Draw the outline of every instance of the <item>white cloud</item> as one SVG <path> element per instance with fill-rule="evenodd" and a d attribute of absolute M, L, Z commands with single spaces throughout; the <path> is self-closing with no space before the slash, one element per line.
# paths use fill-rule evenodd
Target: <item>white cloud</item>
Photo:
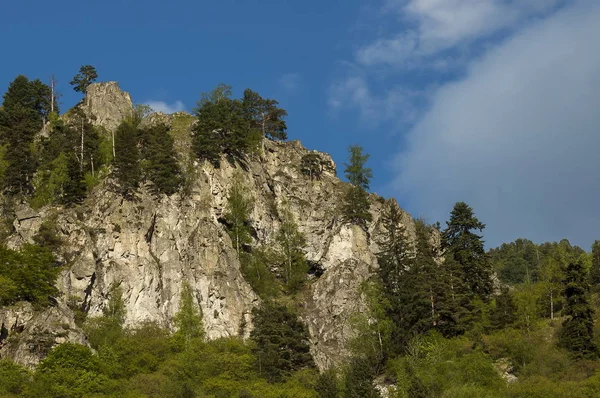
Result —
<path fill-rule="evenodd" d="M 365 78 L 356 75 L 352 75 L 347 78 L 339 81 L 331 86 L 329 94 L 328 105 L 335 113 L 345 109 L 358 108 L 362 121 L 370 124 L 374 124 L 392 118 L 398 122 L 405 123 L 409 123 L 413 122 L 417 114 L 415 107 L 413 103 L 416 98 L 422 95 L 420 93 L 395 87 L 387 90 L 383 95 L 379 96 L 374 94 L 369 87 Z"/>
<path fill-rule="evenodd" d="M 344 62 L 348 70 L 344 78 L 339 79 L 332 84 L 329 91 L 329 105 L 331 110 L 358 108 L 363 123 L 373 125 L 385 120 L 395 120 L 405 124 L 413 121 L 417 118 L 420 100 L 433 92 L 432 86 L 439 84 L 433 79 L 428 87 L 402 87 L 398 84 L 381 84 L 386 90 L 378 90 L 373 87 L 373 81 L 393 81 L 394 76 L 405 82 L 411 80 L 411 73 L 419 75 L 425 70 L 433 76 L 445 73 L 463 71 L 472 60 L 476 50 L 480 52 L 495 40 L 487 40 L 502 29 L 515 33 L 529 20 L 554 12 L 562 0 L 385 0 L 380 17 L 393 16 L 396 21 L 396 33 L 379 36 L 357 50 L 353 62 Z"/>
<path fill-rule="evenodd" d="M 279 84 L 283 87 L 283 89 L 289 92 L 295 92 L 299 87 L 301 82 L 301 78 L 299 74 L 295 73 L 286 73 L 281 76 L 279 80 Z"/>
<path fill-rule="evenodd" d="M 430 215 L 432 221 L 445 220 L 454 201 L 463 200 L 472 205 L 481 220 L 488 224 L 487 235 L 489 243 L 494 244 L 521 236 L 540 241 L 566 237 L 586 246 L 600 237 L 599 179 L 600 171 L 600 55 L 596 41 L 600 34 L 600 4 L 592 0 L 581 0 L 546 19 L 531 25 L 471 65 L 464 79 L 444 86 L 433 95 L 430 109 L 407 136 L 405 149 L 397 158 L 398 177 L 393 186 L 398 198 L 413 211 Z M 408 2 L 434 5 L 436 0 Z M 546 2 L 536 2 L 542 7 Z"/>
<path fill-rule="evenodd" d="M 389 36 L 381 37 L 359 49 L 356 55 L 357 61 L 363 65 L 369 66 L 381 64 L 402 65 L 413 62 L 417 59 L 430 58 L 450 49 L 467 45 L 474 41 L 479 40 L 503 29 L 510 28 L 529 18 L 551 10 L 558 4 L 558 0 L 406 0 L 390 0 L 385 3 L 384 12 L 397 15 L 401 22 L 399 31 Z"/>
<path fill-rule="evenodd" d="M 145 103 L 151 107 L 154 111 L 161 112 L 167 114 L 171 114 L 176 112 L 185 110 L 185 106 L 182 101 L 178 101 L 170 104 L 163 101 L 146 101 Z"/>

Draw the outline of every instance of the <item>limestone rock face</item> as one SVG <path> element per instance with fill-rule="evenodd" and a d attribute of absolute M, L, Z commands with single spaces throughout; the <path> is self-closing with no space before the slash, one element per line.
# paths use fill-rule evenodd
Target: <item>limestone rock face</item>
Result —
<path fill-rule="evenodd" d="M 52 347 L 65 342 L 70 342 L 82 344 L 86 344 L 86 339 L 80 328 L 75 324 L 73 312 L 62 303 L 58 303 L 42 311 L 37 311 L 28 303 L 20 303 L 14 306 L 0 308 L 0 348 L 0 357 L 9 357 L 17 362 L 30 367 L 37 365 L 41 359 L 47 354 Z"/>
<path fill-rule="evenodd" d="M 123 120 L 133 112 L 133 105 L 129 93 L 122 91 L 117 82 L 102 82 L 100 83 L 93 83 L 88 86 L 82 108 L 84 112 L 89 118 L 93 125 L 102 127 L 109 131 L 114 131 Z"/>
<path fill-rule="evenodd" d="M 367 231 L 343 222 L 340 211 L 340 205 L 346 185 L 336 177 L 335 165 L 329 155 L 308 150 L 296 141 L 282 143 L 267 140 L 262 154 L 249 159 L 245 165 L 231 164 L 223 158 L 220 169 L 194 160 L 187 170 L 190 183 L 186 189 L 169 197 L 153 197 L 145 187 L 141 189 L 136 200 L 128 201 L 116 194 L 110 178 L 98 186 L 80 207 L 69 209 L 57 207 L 43 209 L 38 214 L 25 208 L 16 215 L 15 232 L 9 239 L 14 247 L 31 240 L 43 221 L 51 217 L 65 243 L 60 255 L 65 265 L 57 283 L 61 294 L 57 301 L 73 303 L 87 311 L 90 317 L 100 315 L 107 304 L 112 286 L 121 286 L 127 311 L 126 325 L 135 325 L 145 321 L 154 321 L 165 327 L 172 327 L 172 318 L 177 311 L 184 281 L 191 286 L 195 300 L 202 310 L 206 335 L 210 338 L 248 334 L 252 327 L 251 310 L 261 302 L 242 275 L 238 258 L 223 222 L 228 194 L 235 177 L 245 183 L 253 204 L 250 220 L 255 245 L 272 245 L 284 210 L 290 210 L 307 241 L 306 256 L 312 267 L 321 270 L 310 278 L 299 305 L 302 318 L 308 326 L 312 353 L 321 370 L 339 363 L 347 357 L 347 344 L 354 334 L 349 321 L 353 314 L 365 310 L 359 287 L 377 268 L 376 256 L 381 229 L 380 220 L 384 201 L 376 195 L 370 196 L 372 220 Z M 23 363 L 34 363 L 45 353 L 26 355 L 28 338 L 19 337 L 37 324 L 35 319 L 52 316 L 69 324 L 67 340 L 83 341 L 82 334 L 77 334 L 68 308 L 58 305 L 38 314 L 22 315 L 19 322 L 24 328 L 10 326 L 7 341 L 24 342 L 4 344 L 0 356 L 8 355 Z M 115 111 L 131 105 L 128 95 L 117 94 L 114 82 L 89 86 L 87 103 L 97 116 L 96 122 L 111 129 L 126 114 Z M 191 117 L 184 115 L 170 117 L 175 132 L 175 146 L 188 151 Z M 322 158 L 323 170 L 320 178 L 311 178 L 300 171 L 302 156 L 315 152 Z M 409 234 L 414 237 L 414 222 L 406 213 L 403 222 Z M 15 315 L 2 315 L 9 326 L 15 324 Z M 117 96 L 109 101 L 101 98 L 101 93 Z M 113 106 L 112 101 L 120 101 L 122 106 Z"/>

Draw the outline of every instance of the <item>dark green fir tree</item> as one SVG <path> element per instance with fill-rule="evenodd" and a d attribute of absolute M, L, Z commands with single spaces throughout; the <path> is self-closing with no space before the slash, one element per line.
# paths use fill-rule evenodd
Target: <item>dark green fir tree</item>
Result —
<path fill-rule="evenodd" d="M 571 262 L 566 269 L 565 278 L 563 281 L 563 295 L 565 299 L 565 307 L 563 312 L 566 317 L 562 324 L 562 328 L 559 334 L 559 345 L 571 352 L 574 357 L 580 359 L 596 359 L 598 356 L 598 350 L 594 340 L 594 325 L 593 310 L 589 302 L 589 286 L 585 269 L 583 265 L 579 262 Z"/>
<path fill-rule="evenodd" d="M 361 146 L 357 145 L 349 147 L 349 161 L 345 165 L 345 175 L 351 185 L 347 190 L 345 195 L 343 207 L 343 214 L 346 221 L 360 226 L 366 230 L 368 224 L 372 219 L 368 194 L 369 187 L 372 176 L 372 170 L 365 166 L 369 158 L 369 154 L 364 154 Z"/>
<path fill-rule="evenodd" d="M 141 173 L 139 161 L 138 138 L 138 131 L 136 125 L 130 120 L 124 120 L 118 127 L 115 134 L 115 149 L 116 155 L 113 161 L 115 169 L 114 173 L 119 185 L 119 191 L 125 198 L 132 198 L 139 185 L 141 178 Z"/>

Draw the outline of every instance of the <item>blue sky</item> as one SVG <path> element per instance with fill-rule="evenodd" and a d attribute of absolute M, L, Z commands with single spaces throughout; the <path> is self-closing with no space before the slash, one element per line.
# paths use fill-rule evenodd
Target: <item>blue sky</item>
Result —
<path fill-rule="evenodd" d="M 152 103 L 156 108 L 192 110 L 201 94 L 222 82 L 232 85 L 237 96 L 247 87 L 276 100 L 289 112 L 289 138 L 299 139 L 308 147 L 332 153 L 341 174 L 349 144 L 361 144 L 371 156 L 370 165 L 374 170 L 373 191 L 397 198 L 403 209 L 432 221 L 445 221 L 454 201 L 463 200 L 470 204 L 487 227 L 485 235 L 489 246 L 524 236 L 538 242 L 566 238 L 587 248 L 600 234 L 600 211 L 596 204 L 600 189 L 596 172 L 600 167 L 595 151 L 600 143 L 600 60 L 596 38 L 600 36 L 600 2 L 592 0 L 451 0 L 293 1 L 271 0 L 202 2 L 184 1 L 70 1 L 53 2 L 24 0 L 4 3 L 0 12 L 0 34 L 5 55 L 0 63 L 0 93 L 18 73 L 48 81 L 52 73 L 58 78 L 64 110 L 80 100 L 68 83 L 83 63 L 95 65 L 102 81 L 117 80 L 137 103 Z"/>

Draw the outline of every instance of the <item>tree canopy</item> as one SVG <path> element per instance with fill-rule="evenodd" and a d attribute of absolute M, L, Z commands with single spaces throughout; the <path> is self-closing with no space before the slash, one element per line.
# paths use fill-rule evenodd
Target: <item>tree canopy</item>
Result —
<path fill-rule="evenodd" d="M 79 72 L 75 75 L 73 79 L 70 83 L 73 87 L 76 92 L 81 92 L 85 93 L 90 84 L 94 82 L 98 77 L 96 69 L 91 65 L 84 65 L 80 67 Z"/>

